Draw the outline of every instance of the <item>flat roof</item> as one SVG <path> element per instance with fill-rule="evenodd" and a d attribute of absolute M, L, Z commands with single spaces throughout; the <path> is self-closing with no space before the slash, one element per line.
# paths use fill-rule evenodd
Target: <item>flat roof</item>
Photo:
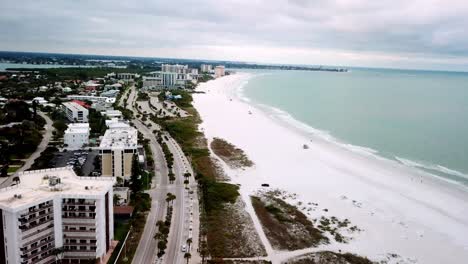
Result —
<path fill-rule="evenodd" d="M 102 139 L 100 144 L 100 148 L 105 149 L 136 149 L 138 141 L 138 133 L 136 129 L 123 122 L 113 123 L 109 124 L 109 129 L 107 129 Z"/>
<path fill-rule="evenodd" d="M 72 124 L 68 124 L 68 128 L 65 131 L 65 133 L 89 133 L 90 130 L 89 123 L 70 123 Z"/>
<path fill-rule="evenodd" d="M 66 102 L 62 103 L 64 106 L 70 109 L 73 109 L 77 111 L 86 111 L 88 110 L 84 107 L 75 102 Z"/>
<path fill-rule="evenodd" d="M 23 210 L 35 205 L 52 199 L 56 197 L 65 198 L 96 198 L 111 190 L 115 180 L 113 177 L 83 177 L 77 176 L 71 167 L 61 167 L 57 168 L 29 171 L 19 173 L 20 183 L 17 185 L 0 189 L 0 208 L 3 210 L 14 212 Z M 53 185 L 50 184 L 49 179 L 56 178 L 60 179 L 60 183 Z"/>

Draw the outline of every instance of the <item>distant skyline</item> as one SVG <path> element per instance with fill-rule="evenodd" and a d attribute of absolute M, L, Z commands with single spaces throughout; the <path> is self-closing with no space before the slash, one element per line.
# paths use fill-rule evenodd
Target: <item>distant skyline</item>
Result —
<path fill-rule="evenodd" d="M 61 0 L 21 1 L 6 0 L 2 2 L 0 13 L 0 50 L 64 53 L 222 60 L 284 64 L 326 65 L 468 71 L 468 2 L 461 0 L 415 0 L 411 1 L 395 0 L 366 1 L 360 0 L 309 1 L 305 0 L 274 1 L 258 0 L 202 0 L 156 1 L 152 0 L 126 1 L 65 1 Z"/>

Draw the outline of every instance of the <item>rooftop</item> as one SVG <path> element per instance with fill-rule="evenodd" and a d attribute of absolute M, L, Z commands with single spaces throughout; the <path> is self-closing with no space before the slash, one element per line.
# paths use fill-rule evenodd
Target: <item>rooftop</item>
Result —
<path fill-rule="evenodd" d="M 111 190 L 115 180 L 111 177 L 81 177 L 77 176 L 71 167 L 56 168 L 23 172 L 19 174 L 20 183 L 14 186 L 4 188 L 0 189 L 0 209 L 8 211 L 18 211 L 26 209 L 31 206 L 58 197 L 68 197 L 83 198 L 100 196 Z"/>
<path fill-rule="evenodd" d="M 85 108 L 77 103 L 73 102 L 66 102 L 62 103 L 64 106 L 70 109 L 77 111 L 87 111 L 86 108 Z"/>
<path fill-rule="evenodd" d="M 90 131 L 89 123 L 70 123 L 72 124 L 68 124 L 68 128 L 66 129 L 65 133 L 86 133 Z"/>
<path fill-rule="evenodd" d="M 100 148 L 105 149 L 132 149 L 137 148 L 138 137 L 138 133 L 136 129 L 123 122 L 118 122 L 109 124 L 109 129 L 106 130 L 105 134 L 102 139 L 100 146 Z"/>

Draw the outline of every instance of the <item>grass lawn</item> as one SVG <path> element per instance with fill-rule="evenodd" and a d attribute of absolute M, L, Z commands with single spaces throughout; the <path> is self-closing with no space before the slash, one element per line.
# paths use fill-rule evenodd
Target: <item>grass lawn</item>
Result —
<path fill-rule="evenodd" d="M 124 220 L 120 219 L 114 219 L 114 240 L 122 241 L 125 237 L 129 229 L 129 220 L 127 219 Z"/>
<path fill-rule="evenodd" d="M 21 166 L 11 166 L 9 167 L 8 168 L 8 173 L 13 173 L 17 171 L 20 167 Z"/>

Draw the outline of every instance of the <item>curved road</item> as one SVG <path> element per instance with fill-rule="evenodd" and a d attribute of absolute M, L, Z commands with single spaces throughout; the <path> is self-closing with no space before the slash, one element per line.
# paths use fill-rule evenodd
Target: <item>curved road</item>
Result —
<path fill-rule="evenodd" d="M 40 111 L 38 111 L 38 114 L 45 119 L 46 123 L 44 127 L 45 131 L 45 132 L 41 141 L 34 152 L 28 157 L 22 167 L 17 170 L 15 174 L 6 179 L 2 182 L 0 187 L 6 187 L 11 185 L 13 181 L 11 180 L 15 177 L 14 176 L 21 172 L 28 170 L 34 163 L 35 159 L 39 157 L 41 154 L 47 147 L 49 143 L 52 136 L 52 131 L 54 130 L 52 121 L 47 115 Z"/>

